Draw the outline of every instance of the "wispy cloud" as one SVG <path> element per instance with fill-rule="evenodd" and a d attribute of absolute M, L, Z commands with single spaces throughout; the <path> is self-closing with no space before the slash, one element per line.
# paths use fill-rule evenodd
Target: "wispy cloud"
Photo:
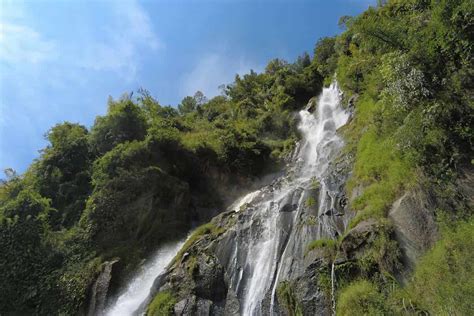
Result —
<path fill-rule="evenodd" d="M 102 90 L 105 86 L 109 89 L 118 86 L 128 88 L 140 76 L 143 65 L 143 52 L 159 52 L 164 46 L 154 29 L 151 18 L 142 5 L 135 0 L 81 2 L 63 3 L 48 2 L 43 5 L 31 2 L 0 0 L 0 168 L 25 166 L 25 162 L 38 155 L 36 150 L 45 145 L 42 135 L 51 125 L 64 120 L 90 122 L 97 113 L 103 110 L 103 105 L 110 90 Z M 62 18 L 58 22 L 46 20 L 57 15 Z M 38 8 L 49 16 L 39 18 Z"/>
<path fill-rule="evenodd" d="M 21 63 L 29 63 L 36 64 L 56 57 L 56 44 L 54 41 L 46 39 L 38 32 L 27 26 L 13 24 L 0 22 L 0 59 L 5 62 L 12 64 Z"/>
<path fill-rule="evenodd" d="M 86 68 L 97 70 L 109 70 L 114 71 L 122 75 L 126 78 L 134 77 L 137 69 L 136 60 L 141 49 L 148 49 L 154 51 L 164 47 L 163 43 L 159 39 L 153 29 L 152 24 L 148 15 L 137 1 L 118 1 L 110 3 L 110 8 L 114 18 L 106 27 L 103 41 L 92 40 L 87 43 L 84 53 L 80 58 L 80 66 Z"/>
<path fill-rule="evenodd" d="M 252 69 L 256 71 L 260 71 L 264 68 L 242 57 L 240 58 L 234 58 L 226 54 L 220 53 L 213 53 L 202 57 L 191 71 L 183 76 L 181 92 L 184 95 L 192 95 L 198 90 L 203 92 L 206 96 L 210 97 L 218 95 L 218 87 L 222 84 L 227 84 L 233 81 L 236 74 L 240 74 L 241 75 L 247 73 Z"/>
<path fill-rule="evenodd" d="M 140 4 L 135 0 L 124 0 L 113 2 L 106 2 L 107 10 L 110 17 L 102 27 L 81 38 L 71 40 L 69 45 L 64 45 L 64 39 L 48 38 L 30 26 L 30 17 L 33 13 L 28 11 L 28 7 L 22 4 L 14 5 L 10 2 L 1 5 L 4 12 L 0 14 L 0 59 L 14 66 L 23 62 L 38 64 L 46 61 L 53 60 L 58 64 L 96 71 L 112 71 L 125 78 L 130 79 L 136 76 L 138 55 L 142 49 L 156 51 L 164 47 L 155 32 L 149 16 Z M 74 34 L 74 30 L 70 31 Z"/>

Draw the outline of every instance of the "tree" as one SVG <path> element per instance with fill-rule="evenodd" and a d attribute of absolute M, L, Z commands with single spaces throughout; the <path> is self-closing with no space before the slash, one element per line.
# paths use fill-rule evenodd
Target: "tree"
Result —
<path fill-rule="evenodd" d="M 298 56 L 297 60 L 294 62 L 292 66 L 295 71 L 297 72 L 301 72 L 307 67 L 311 64 L 311 59 L 308 53 L 306 52 L 305 51 L 302 55 Z"/>
<path fill-rule="evenodd" d="M 102 155 L 117 145 L 126 141 L 141 140 L 145 139 L 146 131 L 148 126 L 144 112 L 140 107 L 135 104 L 129 98 L 123 98 L 118 101 L 109 100 L 109 106 L 107 116 L 98 116 L 91 131 L 90 142 L 92 148 L 97 155 Z"/>
<path fill-rule="evenodd" d="M 335 70 L 337 62 L 337 57 L 335 49 L 335 45 L 336 39 L 335 37 L 325 37 L 318 40 L 315 47 L 314 52 L 314 58 L 313 62 L 317 65 L 317 70 L 321 73 L 321 75 L 326 78 L 334 75 Z"/>
<path fill-rule="evenodd" d="M 181 115 L 184 115 L 192 112 L 196 110 L 197 104 L 196 99 L 190 96 L 186 96 L 181 102 L 178 106 L 178 110 Z"/>
<path fill-rule="evenodd" d="M 44 196 L 51 199 L 53 207 L 58 210 L 56 221 L 52 224 L 54 229 L 63 226 L 70 227 L 78 220 L 85 205 L 85 200 L 91 190 L 90 183 L 90 168 L 92 161 L 92 157 L 88 142 L 88 130 L 82 125 L 66 122 L 55 126 L 48 132 L 47 137 L 51 145 L 44 149 L 41 158 L 34 169 L 36 182 L 40 193 Z"/>
<path fill-rule="evenodd" d="M 267 65 L 265 69 L 265 73 L 270 74 L 268 75 L 273 75 L 277 74 L 280 70 L 286 67 L 288 67 L 288 63 L 285 61 L 281 59 L 276 58 L 276 59 L 271 60 Z"/>
<path fill-rule="evenodd" d="M 203 93 L 204 92 L 198 91 L 194 94 L 194 96 L 193 97 L 196 103 L 196 106 L 199 107 L 206 103 L 207 101 L 207 99 Z"/>
<path fill-rule="evenodd" d="M 59 268 L 61 262 L 44 238 L 47 233 L 49 214 L 52 210 L 48 200 L 31 190 L 23 190 L 15 197 L 7 201 L 0 201 L 0 266 L 2 270 L 0 274 L 0 313 L 11 314 L 36 314 L 40 312 L 40 305 L 47 302 L 47 298 L 54 289 L 53 283 L 54 279 L 53 270 Z"/>

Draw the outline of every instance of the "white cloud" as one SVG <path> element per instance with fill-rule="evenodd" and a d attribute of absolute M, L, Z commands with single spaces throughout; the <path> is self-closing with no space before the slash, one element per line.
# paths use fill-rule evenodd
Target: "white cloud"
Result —
<path fill-rule="evenodd" d="M 136 40 L 141 41 L 145 43 L 151 48 L 155 50 L 163 46 L 163 45 L 158 39 L 154 31 L 149 17 L 147 13 L 140 7 L 136 1 L 132 1 L 128 2 L 123 1 L 118 3 L 115 9 L 116 13 L 120 20 L 124 20 L 128 23 L 126 25 L 127 31 L 129 36 L 133 36 Z"/>
<path fill-rule="evenodd" d="M 78 67 L 82 69 L 90 69 L 96 71 L 112 71 L 125 78 L 130 80 L 134 78 L 137 70 L 140 50 L 150 50 L 155 51 L 164 47 L 155 32 L 149 16 L 136 0 L 125 0 L 113 2 L 106 2 L 109 16 L 104 25 L 83 37 L 74 38 L 69 42 L 65 38 L 54 39 L 48 39 L 33 28 L 29 26 L 29 17 L 31 13 L 23 3 L 16 5 L 6 3 L 0 15 L 0 59 L 14 66 L 23 63 L 39 64 L 46 61 L 54 60 L 55 64 L 70 67 Z M 73 28 L 70 33 L 75 33 Z"/>
<path fill-rule="evenodd" d="M 18 63 L 30 63 L 35 64 L 55 58 L 56 54 L 56 44 L 54 41 L 45 39 L 41 34 L 29 27 L 15 24 L 0 22 L 0 60 L 13 64 Z"/>
<path fill-rule="evenodd" d="M 110 3 L 113 15 L 113 19 L 108 24 L 105 30 L 105 40 L 100 41 L 92 40 L 85 44 L 84 55 L 80 59 L 80 66 L 86 68 L 97 70 L 111 70 L 116 72 L 129 79 L 135 75 L 137 68 L 137 61 L 140 49 L 150 49 L 154 51 L 164 47 L 153 30 L 152 24 L 148 15 L 140 5 L 135 1 L 118 1 Z"/>
<path fill-rule="evenodd" d="M 192 70 L 183 76 L 181 92 L 184 95 L 192 95 L 198 90 L 203 92 L 208 97 L 212 97 L 219 94 L 218 87 L 222 84 L 227 84 L 233 82 L 235 75 L 238 74 L 242 75 L 249 72 L 252 69 L 256 71 L 260 71 L 264 68 L 243 58 L 233 58 L 224 54 L 212 53 L 201 58 Z"/>

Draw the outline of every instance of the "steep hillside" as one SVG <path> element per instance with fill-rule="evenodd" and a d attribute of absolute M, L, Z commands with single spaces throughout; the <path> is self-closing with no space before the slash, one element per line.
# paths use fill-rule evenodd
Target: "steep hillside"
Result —
<path fill-rule="evenodd" d="M 325 189 L 331 178 L 348 179 L 343 187 L 327 193 L 336 203 L 338 195 L 345 198 L 327 209 L 324 195 L 319 188 L 308 203 L 293 208 L 296 223 L 289 227 L 284 215 L 279 215 L 275 228 L 283 234 L 296 230 L 288 241 L 277 243 L 275 256 L 268 252 L 269 242 L 277 236 L 268 238 L 261 222 L 256 216 L 264 207 L 258 197 L 250 199 L 237 213 L 233 209 L 210 222 L 213 229 L 196 233 L 165 274 L 158 278 L 157 292 L 147 311 L 151 316 L 166 312 L 179 314 L 256 315 L 278 314 L 291 315 L 337 314 L 346 315 L 417 314 L 421 313 L 467 315 L 472 311 L 473 279 L 468 276 L 472 271 L 473 221 L 473 167 L 472 163 L 473 135 L 473 3 L 468 1 L 389 1 L 384 5 L 370 9 L 357 17 L 342 17 L 341 24 L 346 30 L 339 37 L 319 40 L 315 50 L 315 61 L 327 84 L 335 73 L 344 95 L 342 102 L 355 117 L 339 131 L 347 144 L 323 178 L 313 173 L 319 183 L 316 187 Z M 259 266 L 247 263 L 233 265 L 242 260 L 229 254 L 230 249 L 251 255 L 254 241 L 239 241 L 249 230 L 253 240 L 263 239 L 258 250 L 268 255 L 266 260 L 255 259 Z M 352 218 L 342 231 L 327 231 L 327 214 L 337 221 L 339 216 Z M 273 212 L 288 212 L 287 202 L 276 195 L 271 198 Z M 306 239 L 311 230 L 299 228 L 310 225 L 327 233 L 319 234 L 314 242 L 307 244 Z M 292 272 L 282 274 L 280 269 L 273 275 L 270 267 L 274 264 Z M 289 267 L 284 258 L 289 248 L 293 262 Z M 242 271 L 236 285 L 234 269 Z M 303 257 L 298 251 L 298 247 L 307 247 Z M 273 278 L 269 286 L 262 274 Z M 300 242 L 296 247 L 292 243 L 292 237 Z M 174 303 L 157 305 L 160 300 Z M 324 106 L 324 93 L 318 106 Z M 261 283 L 253 288 L 253 279 Z M 307 221 L 313 213 L 314 221 Z"/>
<path fill-rule="evenodd" d="M 50 144 L 22 176 L 9 169 L 0 188 L 0 314 L 99 314 L 111 303 L 145 259 L 166 242 L 183 238 L 194 227 L 200 224 L 162 275 L 157 275 L 151 294 L 139 308 L 149 315 L 224 315 L 241 314 L 322 315 L 441 314 L 467 315 L 472 311 L 474 246 L 473 196 L 474 180 L 473 150 L 474 102 L 474 2 L 467 0 L 390 0 L 355 17 L 341 17 L 340 24 L 344 30 L 339 36 L 318 40 L 312 58 L 306 53 L 291 64 L 278 59 L 270 61 L 262 73 L 249 72 L 223 88 L 221 95 L 208 100 L 201 92 L 183 99 L 178 108 L 160 105 L 145 89 L 109 102 L 107 114 L 97 118 L 91 129 L 68 121 L 55 126 L 46 134 Z M 257 192 L 229 208 L 233 201 L 250 192 Z"/>
<path fill-rule="evenodd" d="M 60 313 L 73 314 L 86 308 L 96 277 L 111 261 L 115 261 L 109 294 L 117 290 L 142 260 L 148 257 L 163 242 L 181 237 L 193 226 L 207 221 L 243 191 L 264 180 L 263 175 L 278 171 L 298 138 L 293 110 L 302 107 L 310 97 L 320 92 L 323 78 L 316 69 L 317 65 L 306 53 L 292 64 L 276 59 L 269 63 L 264 73 L 258 74 L 252 71 L 224 88 L 223 94 L 209 100 L 199 92 L 184 99 L 177 109 L 161 105 L 144 90 L 138 91 L 138 98 L 128 94 L 117 100 L 109 99 L 107 115 L 97 118 L 90 130 L 78 124 L 66 122 L 55 126 L 46 134 L 50 144 L 24 175 L 18 175 L 12 170 L 5 171 L 8 178 L 0 187 L 0 266 L 4 272 L 0 278 L 0 313 L 18 312 L 23 313 L 53 314 Z"/>

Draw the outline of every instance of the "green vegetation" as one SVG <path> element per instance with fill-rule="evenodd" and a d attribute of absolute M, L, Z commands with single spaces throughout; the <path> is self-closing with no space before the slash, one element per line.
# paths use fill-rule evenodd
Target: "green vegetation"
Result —
<path fill-rule="evenodd" d="M 305 53 L 292 64 L 276 58 L 270 62 L 262 73 L 250 72 L 224 87 L 222 95 L 208 99 L 200 92 L 184 98 L 177 108 L 162 105 L 143 89 L 133 99 L 128 94 L 117 100 L 109 99 L 107 115 L 98 117 L 91 128 L 67 122 L 56 125 L 45 135 L 50 143 L 22 176 L 6 169 L 7 179 L 0 184 L 0 314 L 36 314 L 41 315 L 74 314 L 85 307 L 90 287 L 104 261 L 119 257 L 123 277 L 162 242 L 174 235 L 188 231 L 193 223 L 207 221 L 210 211 L 201 215 L 200 210 L 220 209 L 227 187 L 238 184 L 238 179 L 251 179 L 273 170 L 291 151 L 298 136 L 294 114 L 336 74 L 346 102 L 352 97 L 355 117 L 344 130 L 348 154 L 354 158 L 354 167 L 347 188 L 351 208 L 357 212 L 349 228 L 374 218 L 379 226 L 372 239 L 366 242 L 353 262 L 337 266 L 339 314 L 378 314 L 425 310 L 435 314 L 465 314 L 473 309 L 472 259 L 472 205 L 460 190 L 458 180 L 472 165 L 474 143 L 473 52 L 474 6 L 471 0 L 385 0 L 356 17 L 343 17 L 339 24 L 346 30 L 337 37 L 320 39 L 316 45 L 314 58 Z M 394 201 L 413 185 L 421 185 L 437 200 L 437 220 L 446 227 L 441 241 L 421 260 L 413 278 L 407 286 L 393 291 L 394 275 L 399 267 L 399 250 L 386 216 Z M 223 232 L 223 228 L 212 222 L 198 228 L 175 260 L 180 259 L 194 242 L 204 237 L 214 238 Z M 278 297 L 293 315 L 302 314 L 290 284 L 282 284 Z M 175 300 L 170 293 L 160 293 L 153 302 L 148 314 L 168 313 Z M 322 248 L 329 258 L 334 258 L 338 252 L 341 241 L 319 240 L 311 244 L 309 249 Z M 326 289 L 328 284 L 327 266 L 319 278 Z M 314 199 L 309 198 L 306 206 L 314 206 Z M 190 271 L 197 262 L 190 257 Z"/>
<path fill-rule="evenodd" d="M 194 244 L 201 238 L 205 236 L 209 236 L 210 238 L 214 238 L 223 233 L 226 230 L 222 227 L 216 226 L 213 222 L 209 222 L 198 227 L 194 230 L 191 236 L 187 239 L 185 243 L 176 256 L 173 260 L 173 263 L 181 259 L 184 253 L 188 251 L 190 247 Z"/>
<path fill-rule="evenodd" d="M 317 279 L 317 283 L 318 285 L 321 289 L 325 296 L 327 306 L 331 305 L 331 295 L 332 288 L 331 271 L 331 267 L 330 265 L 326 265 L 324 266 L 318 270 Z"/>
<path fill-rule="evenodd" d="M 353 195 L 350 206 L 358 212 L 348 228 L 353 228 L 363 221 L 374 219 L 380 224 L 371 240 L 351 263 L 350 272 L 338 272 L 339 284 L 338 314 L 356 315 L 367 314 L 419 313 L 424 310 L 434 314 L 465 314 L 473 308 L 468 303 L 456 305 L 452 302 L 471 302 L 472 286 L 463 275 L 473 269 L 466 246 L 472 238 L 472 234 L 453 232 L 463 230 L 463 219 L 472 217 L 472 209 L 455 183 L 471 165 L 474 134 L 472 130 L 474 113 L 472 76 L 474 72 L 473 45 L 474 8 L 471 1 L 390 0 L 381 2 L 357 17 L 342 17 L 340 23 L 346 30 L 334 39 L 324 41 L 328 69 L 335 69 L 338 81 L 345 93 L 346 100 L 355 95 L 355 118 L 343 131 L 348 144 L 346 151 L 355 157 L 352 176 L 347 185 L 348 192 Z M 449 223 L 449 227 L 442 240 L 419 264 L 414 278 L 408 286 L 392 291 L 395 273 L 400 267 L 399 258 L 400 252 L 390 226 L 385 218 L 393 202 L 414 185 L 420 185 L 434 196 L 440 209 L 434 210 L 441 224 Z M 332 74 L 328 70 L 325 74 L 327 80 Z"/>
<path fill-rule="evenodd" d="M 176 303 L 176 300 L 172 294 L 168 291 L 162 291 L 157 294 L 149 305 L 147 309 L 146 316 L 162 316 L 173 315 L 173 308 Z"/>
<path fill-rule="evenodd" d="M 391 314 L 400 315 L 405 314 L 462 315 L 468 315 L 473 309 L 472 297 L 474 293 L 474 282 L 472 276 L 474 255 L 474 220 L 458 222 L 455 228 L 445 227 L 442 238 L 433 248 L 420 259 L 413 277 L 406 286 L 402 288 L 393 283 L 387 287 L 380 280 L 376 283 L 363 279 L 353 281 L 339 291 L 337 313 L 341 315 L 381 315 Z"/>
<path fill-rule="evenodd" d="M 473 146 L 472 75 L 474 71 L 472 56 L 472 38 L 473 8 L 470 1 L 438 1 L 404 0 L 390 1 L 369 10 L 356 17 L 344 17 L 340 22 L 347 30 L 334 40 L 334 55 L 330 58 L 337 58 L 336 74 L 339 82 L 347 96 L 358 94 L 355 120 L 345 131 L 349 144 L 349 149 L 355 153 L 354 173 L 348 187 L 350 192 L 356 187 L 364 187 L 363 193 L 354 200 L 353 208 L 359 212 L 351 227 L 368 218 L 383 218 L 396 197 L 420 178 L 420 173 L 426 176 L 437 186 L 446 186 L 456 178 L 462 166 L 470 164 Z"/>
<path fill-rule="evenodd" d="M 376 230 L 373 231 L 374 236 L 371 241 L 368 241 L 366 247 L 361 253 L 356 263 L 359 270 L 363 276 L 372 278 L 374 280 L 386 282 L 389 283 L 393 277 L 392 275 L 400 268 L 400 250 L 398 244 L 394 238 L 393 233 L 393 229 L 387 220 L 381 220 Z"/>
<path fill-rule="evenodd" d="M 337 240 L 329 239 L 319 239 L 311 242 L 308 246 L 306 252 L 307 253 L 315 249 L 322 249 L 324 252 L 326 257 L 330 258 L 334 258 L 338 249 L 339 245 Z"/>
<path fill-rule="evenodd" d="M 384 296 L 379 291 L 375 285 L 365 280 L 360 280 L 351 284 L 344 289 L 338 297 L 337 314 L 342 316 L 349 315 L 385 315 L 389 314 L 389 310 L 387 310 L 384 301 Z"/>
<path fill-rule="evenodd" d="M 305 206 L 307 207 L 311 207 L 315 206 L 317 202 L 315 198 L 312 196 L 310 196 L 305 202 Z"/>
<path fill-rule="evenodd" d="M 286 311 L 288 316 L 302 316 L 303 314 L 300 304 L 295 297 L 294 290 L 292 286 L 289 281 L 283 281 L 278 284 L 277 290 L 277 297 L 280 304 Z"/>
<path fill-rule="evenodd" d="M 389 132 L 385 135 L 377 130 L 377 125 L 371 123 L 379 113 L 377 113 L 380 104 L 375 103 L 370 99 L 362 99 L 358 104 L 358 113 L 352 128 L 356 129 L 360 126 L 367 126 L 357 142 L 356 153 L 356 159 L 353 171 L 353 176 L 347 185 L 350 192 L 356 185 L 365 187 L 363 193 L 354 200 L 352 207 L 359 212 L 351 224 L 352 228 L 359 222 L 368 218 L 383 218 L 396 197 L 414 181 L 414 167 L 402 153 L 397 149 L 396 144 Z"/>
<path fill-rule="evenodd" d="M 414 275 L 407 289 L 410 298 L 421 308 L 428 311 L 432 314 L 439 315 L 466 315 L 470 313 L 474 310 L 474 304 L 472 300 L 474 296 L 474 281 L 473 277 L 474 268 L 473 264 L 474 260 L 474 220 L 458 224 L 454 229 L 446 229 L 441 240 L 420 261 L 417 267 Z"/>
<path fill-rule="evenodd" d="M 0 314 L 73 314 L 85 306 L 91 285 L 104 261 L 119 258 L 120 278 L 124 278 L 163 241 L 189 230 L 192 223 L 208 221 L 209 212 L 221 208 L 226 188 L 237 184 L 240 179 L 252 179 L 276 168 L 292 150 L 298 137 L 294 113 L 321 91 L 323 78 L 317 69 L 316 59 L 304 54 L 293 63 L 277 59 L 271 61 L 262 73 L 251 72 L 243 76 L 236 75 L 234 82 L 224 87 L 222 95 L 208 99 L 200 92 L 184 98 L 177 108 L 161 105 L 143 88 L 134 99 L 128 93 L 117 100 L 109 99 L 106 115 L 97 117 L 90 130 L 83 126 L 67 122 L 56 125 L 46 134 L 49 144 L 24 175 L 19 176 L 12 170 L 6 170 L 7 179 L 0 184 L 0 229 L 1 243 L 0 266 L 2 270 L 0 296 Z M 220 232 L 209 224 L 198 229 L 193 238 L 207 234 L 215 235 Z"/>

